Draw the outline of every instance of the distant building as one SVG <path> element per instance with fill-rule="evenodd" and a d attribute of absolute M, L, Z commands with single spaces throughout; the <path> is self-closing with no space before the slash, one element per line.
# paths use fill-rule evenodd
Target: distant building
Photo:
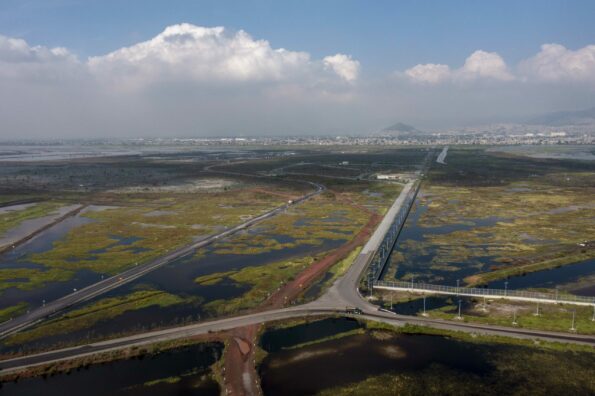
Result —
<path fill-rule="evenodd" d="M 376 179 L 381 180 L 400 180 L 402 177 L 402 175 L 396 174 L 377 174 L 376 177 Z"/>

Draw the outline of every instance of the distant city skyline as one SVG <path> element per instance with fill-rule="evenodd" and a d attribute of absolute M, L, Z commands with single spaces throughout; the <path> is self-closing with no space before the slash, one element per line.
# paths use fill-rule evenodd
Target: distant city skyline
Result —
<path fill-rule="evenodd" d="M 574 110 L 595 106 L 595 3 L 588 1 L 464 2 L 365 2 L 361 1 L 295 2 L 189 2 L 52 1 L 5 1 L 0 9 L 0 137 L 91 137 L 348 134 L 371 132 L 400 121 L 422 128 L 442 129 L 488 122 L 513 121 L 556 110 Z"/>

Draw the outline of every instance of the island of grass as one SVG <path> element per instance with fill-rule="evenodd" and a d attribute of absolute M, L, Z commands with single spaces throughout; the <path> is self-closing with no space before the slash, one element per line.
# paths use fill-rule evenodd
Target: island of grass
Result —
<path fill-rule="evenodd" d="M 465 268 L 475 268 L 472 274 L 465 272 L 464 279 L 469 286 L 482 285 L 498 280 L 584 261 L 595 258 L 595 205 L 592 198 L 595 194 L 595 166 L 592 162 L 511 157 L 485 151 L 453 148 L 449 153 L 448 166 L 433 167 L 417 201 L 418 220 L 415 225 L 421 239 L 399 239 L 399 257 L 395 256 L 392 274 L 400 263 L 418 261 L 416 257 L 431 257 L 430 262 L 402 278 L 442 272 L 458 272 Z M 435 275 L 435 282 L 441 281 Z"/>
<path fill-rule="evenodd" d="M 438 330 L 414 326 L 395 327 L 371 322 L 361 322 L 355 329 L 342 323 L 342 319 L 336 318 L 335 331 L 322 331 L 318 338 L 309 329 L 322 328 L 321 321 L 331 324 L 333 319 L 298 323 L 266 330 L 261 338 L 261 350 L 258 357 L 263 393 L 292 395 L 305 394 L 342 395 L 447 394 L 476 395 L 478 391 L 488 395 L 511 394 L 534 394 L 536 388 L 553 394 L 569 392 L 580 394 L 589 394 L 595 392 L 595 384 L 590 373 L 594 359 L 594 351 L 590 346 L 570 345 Z M 274 334 L 281 331 L 287 333 L 283 341 L 276 341 Z M 337 359 L 337 356 L 349 356 L 349 359 Z"/>
<path fill-rule="evenodd" d="M 584 334 L 595 334 L 594 307 L 568 304 L 535 303 L 502 299 L 483 299 L 479 298 L 442 296 L 427 294 L 425 316 L 423 308 L 423 295 L 406 292 L 387 292 L 376 292 L 377 303 L 385 308 L 400 314 L 423 316 L 440 319 L 486 324 L 527 329 Z M 461 299 L 461 318 L 458 317 L 458 303 Z"/>

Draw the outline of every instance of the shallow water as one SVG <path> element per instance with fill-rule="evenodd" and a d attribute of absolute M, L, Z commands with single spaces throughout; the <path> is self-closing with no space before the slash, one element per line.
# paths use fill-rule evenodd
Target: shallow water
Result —
<path fill-rule="evenodd" d="M 418 225 L 420 217 L 427 211 L 427 207 L 421 203 L 419 196 L 415 203 L 415 209 L 410 213 L 393 251 L 398 251 L 404 255 L 404 261 L 398 262 L 394 261 L 389 265 L 396 266 L 395 278 L 402 280 L 406 274 L 413 274 L 416 281 L 444 284 L 456 284 L 457 280 L 481 271 L 485 271 L 492 265 L 496 264 L 492 257 L 478 257 L 462 262 L 446 263 L 448 269 L 430 268 L 434 265 L 432 261 L 438 252 L 431 246 L 425 251 L 420 253 L 406 246 L 403 242 L 425 241 L 427 236 L 445 234 L 458 231 L 470 230 L 479 227 L 490 226 L 507 219 L 495 217 L 464 219 L 464 223 L 460 223 L 429 227 L 422 227 Z M 388 271 L 384 271 L 385 276 Z"/>
<path fill-rule="evenodd" d="M 40 264 L 31 262 L 26 259 L 29 254 L 45 252 L 53 248 L 53 243 L 64 238 L 68 232 L 76 227 L 92 222 L 93 220 L 80 215 L 76 215 L 68 218 L 52 227 L 24 244 L 0 256 L 0 269 L 15 269 L 24 268 L 44 271 L 46 267 Z M 100 280 L 100 274 L 87 270 L 78 270 L 72 280 L 61 282 L 50 282 L 32 290 L 23 290 L 15 288 L 9 288 L 0 292 L 0 309 L 14 305 L 21 302 L 27 302 L 32 307 L 41 305 L 43 300 L 50 301 L 59 298 L 72 292 L 74 288 L 80 289 Z"/>
<path fill-rule="evenodd" d="M 19 347 L 27 349 L 35 349 L 61 343 L 68 343 L 88 339 L 102 338 L 111 335 L 179 324 L 185 321 L 193 321 L 205 319 L 211 315 L 203 306 L 211 301 L 238 298 L 252 287 L 247 284 L 238 283 L 226 277 L 215 285 L 201 285 L 195 282 L 195 278 L 205 275 L 242 269 L 246 267 L 256 267 L 298 256 L 314 254 L 340 246 L 345 240 L 324 240 L 320 246 L 304 245 L 256 254 L 245 255 L 231 254 L 216 254 L 217 244 L 203 248 L 204 255 L 183 257 L 145 275 L 138 279 L 82 304 L 76 305 L 71 309 L 76 309 L 104 298 L 124 296 L 142 288 L 151 288 L 186 297 L 187 302 L 166 307 L 152 306 L 136 310 L 128 311 L 116 317 L 98 322 L 90 329 L 85 329 L 63 334 L 55 334 Z M 10 350 L 15 348 L 2 346 L 0 350 Z"/>
<path fill-rule="evenodd" d="M 572 282 L 584 276 L 595 275 L 595 259 L 591 259 L 580 262 L 546 270 L 530 273 L 520 276 L 508 278 L 509 279 L 495 281 L 488 284 L 488 288 L 495 288 L 504 289 L 504 282 L 508 282 L 508 288 L 514 289 L 531 288 L 554 288 L 560 284 Z M 586 295 L 595 296 L 595 287 L 584 287 L 579 294 Z"/>
<path fill-rule="evenodd" d="M 141 359 L 132 359 L 91 366 L 87 369 L 75 370 L 68 374 L 61 374 L 45 378 L 34 378 L 1 384 L 0 395 L 32 395 L 61 396 L 67 394 L 92 396 L 109 395 L 182 395 L 189 394 L 212 395 L 219 395 L 220 390 L 218 384 L 206 376 L 210 373 L 209 366 L 216 362 L 221 355 L 223 348 L 221 344 L 201 344 L 164 352 Z M 163 382 L 151 385 L 147 382 L 182 376 L 177 382 Z"/>
<path fill-rule="evenodd" d="M 260 340 L 261 347 L 268 352 L 275 352 L 301 344 L 361 328 L 364 328 L 356 319 L 342 317 L 344 318 L 329 318 L 305 323 L 287 328 L 282 328 L 269 330 L 264 333 Z"/>
<path fill-rule="evenodd" d="M 465 219 L 465 224 L 451 224 L 434 227 L 421 227 L 417 224 L 421 216 L 427 211 L 427 207 L 418 198 L 415 211 L 411 212 L 399 237 L 395 249 L 403 254 L 405 258 L 402 262 L 394 261 L 391 265 L 396 267 L 395 278 L 401 280 L 407 275 L 413 274 L 416 281 L 450 285 L 454 285 L 466 277 L 476 273 L 489 271 L 490 266 L 502 264 L 495 261 L 496 257 L 490 256 L 471 257 L 459 262 L 445 262 L 446 268 L 431 268 L 433 265 L 432 261 L 437 254 L 436 250 L 431 246 L 421 253 L 407 247 L 403 242 L 410 241 L 426 241 L 426 236 L 444 234 L 462 230 L 471 230 L 479 227 L 490 226 L 509 219 L 494 217 L 490 217 L 479 219 Z M 570 283 L 578 280 L 582 277 L 595 274 L 595 260 L 587 260 L 587 261 L 544 271 L 537 272 L 509 279 L 508 287 L 512 289 L 533 288 L 552 288 L 561 283 Z M 587 286 L 580 288 L 578 294 L 589 295 L 595 295 L 595 284 L 593 287 Z M 504 280 L 489 283 L 488 287 L 493 288 L 504 289 Z M 531 241 L 530 235 L 526 235 L 525 242 L 534 243 L 543 243 L 548 241 Z M 480 245 L 476 248 L 484 248 L 488 245 Z M 485 240 L 489 240 L 488 234 Z"/>
<path fill-rule="evenodd" d="M 476 345 L 436 336 L 416 335 L 392 335 L 387 338 L 378 339 L 368 333 L 349 336 L 294 349 L 287 349 L 269 353 L 260 368 L 262 387 L 265 395 L 298 395 L 313 394 L 329 388 L 345 385 L 363 380 L 367 377 L 386 373 L 413 372 L 427 368 L 434 364 L 440 364 L 461 372 L 482 375 L 493 370 L 482 349 Z"/>

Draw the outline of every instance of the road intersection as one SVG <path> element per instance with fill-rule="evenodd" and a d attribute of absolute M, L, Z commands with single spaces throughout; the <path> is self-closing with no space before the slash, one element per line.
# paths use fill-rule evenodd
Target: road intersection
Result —
<path fill-rule="evenodd" d="M 339 315 L 359 317 L 363 319 L 390 324 L 395 326 L 414 325 L 426 326 L 438 329 L 480 334 L 504 336 L 525 339 L 572 343 L 595 346 L 595 337 L 591 336 L 545 331 L 523 329 L 492 325 L 473 324 L 428 318 L 399 315 L 381 310 L 359 293 L 359 282 L 387 229 L 386 224 L 390 225 L 393 216 L 399 212 L 416 180 L 412 180 L 403 189 L 367 243 L 348 269 L 323 295 L 314 301 L 301 305 L 291 305 L 283 308 L 218 319 L 177 327 L 143 333 L 85 345 L 18 357 L 0 361 L 0 373 L 5 374 L 18 371 L 30 367 L 148 344 L 179 339 L 251 325 L 300 317 Z M 193 250 L 216 239 L 228 236 L 255 223 L 270 217 L 287 208 L 287 204 L 248 221 L 227 231 L 174 252 L 160 259 L 167 262 L 187 254 Z M 51 310 L 21 319 L 22 326 L 18 327 L 12 326 L 13 331 L 35 323 L 53 312 Z M 104 288 L 113 286 L 108 282 L 89 286 L 86 296 L 94 296 L 100 294 Z M 317 189 L 292 203 L 296 204 L 322 192 L 324 187 L 316 184 Z M 81 300 L 79 294 L 77 298 L 63 302 L 63 306 L 69 306 Z M 137 278 L 147 272 L 133 272 L 127 276 Z M 356 315 L 348 312 L 348 307 L 357 309 L 362 314 Z M 5 324 L 0 329 L 5 334 L 11 328 Z"/>

